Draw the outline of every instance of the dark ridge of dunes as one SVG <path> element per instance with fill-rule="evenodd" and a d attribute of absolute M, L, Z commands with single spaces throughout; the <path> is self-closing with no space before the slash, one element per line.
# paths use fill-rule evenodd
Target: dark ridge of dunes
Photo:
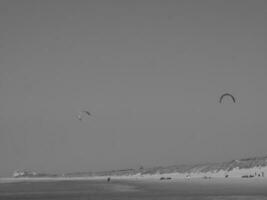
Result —
<path fill-rule="evenodd" d="M 265 157 L 259 157 L 245 158 L 237 160 L 227 161 L 229 162 L 213 163 L 198 164 L 190 165 L 181 165 L 163 166 L 147 168 L 141 167 L 138 169 L 125 169 L 108 171 L 94 172 L 80 172 L 64 174 L 64 176 L 69 177 L 104 176 L 126 176 L 138 174 L 144 175 L 149 174 L 155 174 L 176 173 L 174 172 L 183 173 L 189 173 L 200 172 L 204 173 L 209 172 L 217 172 L 221 170 L 226 171 L 230 171 L 234 169 L 235 168 L 244 169 L 256 167 L 262 167 L 267 166 L 267 156 L 263 156 Z"/>
<path fill-rule="evenodd" d="M 177 172 L 182 173 L 203 172 L 203 173 L 208 172 L 217 172 L 221 170 L 228 171 L 230 171 L 235 168 L 244 169 L 256 167 L 263 167 L 267 165 L 267 156 L 263 156 L 265 157 L 258 157 L 248 158 L 237 160 L 227 161 L 229 162 L 213 163 L 200 164 L 192 165 L 179 165 L 166 167 L 162 167 L 148 168 L 150 169 L 143 170 L 143 174 L 147 174 L 162 173 L 160 174 L 167 173 L 172 173 Z"/>

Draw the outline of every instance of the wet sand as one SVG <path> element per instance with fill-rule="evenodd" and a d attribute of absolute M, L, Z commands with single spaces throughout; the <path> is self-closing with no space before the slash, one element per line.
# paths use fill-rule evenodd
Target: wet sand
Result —
<path fill-rule="evenodd" d="M 95 180 L 65 180 L 51 181 L 47 180 L 37 181 L 6 182 L 0 184 L 0 199 L 19 199 L 23 200 L 34 199 L 58 199 L 65 199 L 67 200 L 74 199 L 141 199 L 145 200 L 156 199 L 267 199 L 267 179 L 261 178 L 248 179 L 236 178 L 215 178 L 209 179 L 193 178 L 191 179 L 163 180 L 163 181 L 152 179 L 126 179 L 122 180 L 116 179 L 112 179 L 110 183 L 103 179 Z"/>

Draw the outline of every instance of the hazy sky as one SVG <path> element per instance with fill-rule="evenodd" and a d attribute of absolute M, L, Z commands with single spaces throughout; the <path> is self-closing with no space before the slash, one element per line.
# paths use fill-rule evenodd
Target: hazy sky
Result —
<path fill-rule="evenodd" d="M 25 168 L 45 172 L 53 172 L 92 171 L 165 165 L 220 161 L 251 156 L 267 155 L 267 64 L 267 2 L 263 0 L 210 0 L 152 1 L 108 0 L 104 1 L 30 0 L 1 0 L 0 5 L 0 176 L 10 175 L 14 170 Z M 234 105 L 227 97 L 221 105 L 217 100 L 223 92 L 231 92 L 238 100 Z M 80 122 L 76 117 L 82 109 L 90 110 L 92 116 Z"/>

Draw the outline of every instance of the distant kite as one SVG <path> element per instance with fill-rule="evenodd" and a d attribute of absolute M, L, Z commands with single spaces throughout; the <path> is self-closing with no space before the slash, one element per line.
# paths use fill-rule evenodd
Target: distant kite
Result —
<path fill-rule="evenodd" d="M 222 100 L 225 98 L 223 97 L 229 96 L 232 100 L 235 104 L 236 103 L 236 99 L 235 98 L 232 94 L 228 93 L 226 93 L 222 95 L 221 96 L 219 100 L 220 103 L 222 103 Z"/>
<path fill-rule="evenodd" d="M 91 113 L 88 111 L 81 111 L 79 115 L 78 114 L 78 118 L 81 122 L 82 120 L 84 116 L 84 115 L 89 116 L 91 116 Z"/>

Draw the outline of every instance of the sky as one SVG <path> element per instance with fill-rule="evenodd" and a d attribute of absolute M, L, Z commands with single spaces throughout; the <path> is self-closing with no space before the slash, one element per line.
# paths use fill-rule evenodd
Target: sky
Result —
<path fill-rule="evenodd" d="M 267 2 L 263 0 L 192 0 L 168 1 L 147 0 L 143 1 L 117 0 L 110 1 L 26 0 L 1 0 L 0 5 L 0 171 L 0 176 L 10 176 L 16 169 L 28 169 L 40 172 L 60 173 L 84 171 L 98 171 L 116 169 L 133 168 L 224 161 L 246 157 L 267 155 L 267 108 L 266 104 L 267 100 Z M 236 104 L 226 97 L 222 104 L 218 102 L 220 95 L 226 92 L 233 94 L 237 100 Z M 89 110 L 92 115 L 80 121 L 76 118 L 82 110 Z"/>

